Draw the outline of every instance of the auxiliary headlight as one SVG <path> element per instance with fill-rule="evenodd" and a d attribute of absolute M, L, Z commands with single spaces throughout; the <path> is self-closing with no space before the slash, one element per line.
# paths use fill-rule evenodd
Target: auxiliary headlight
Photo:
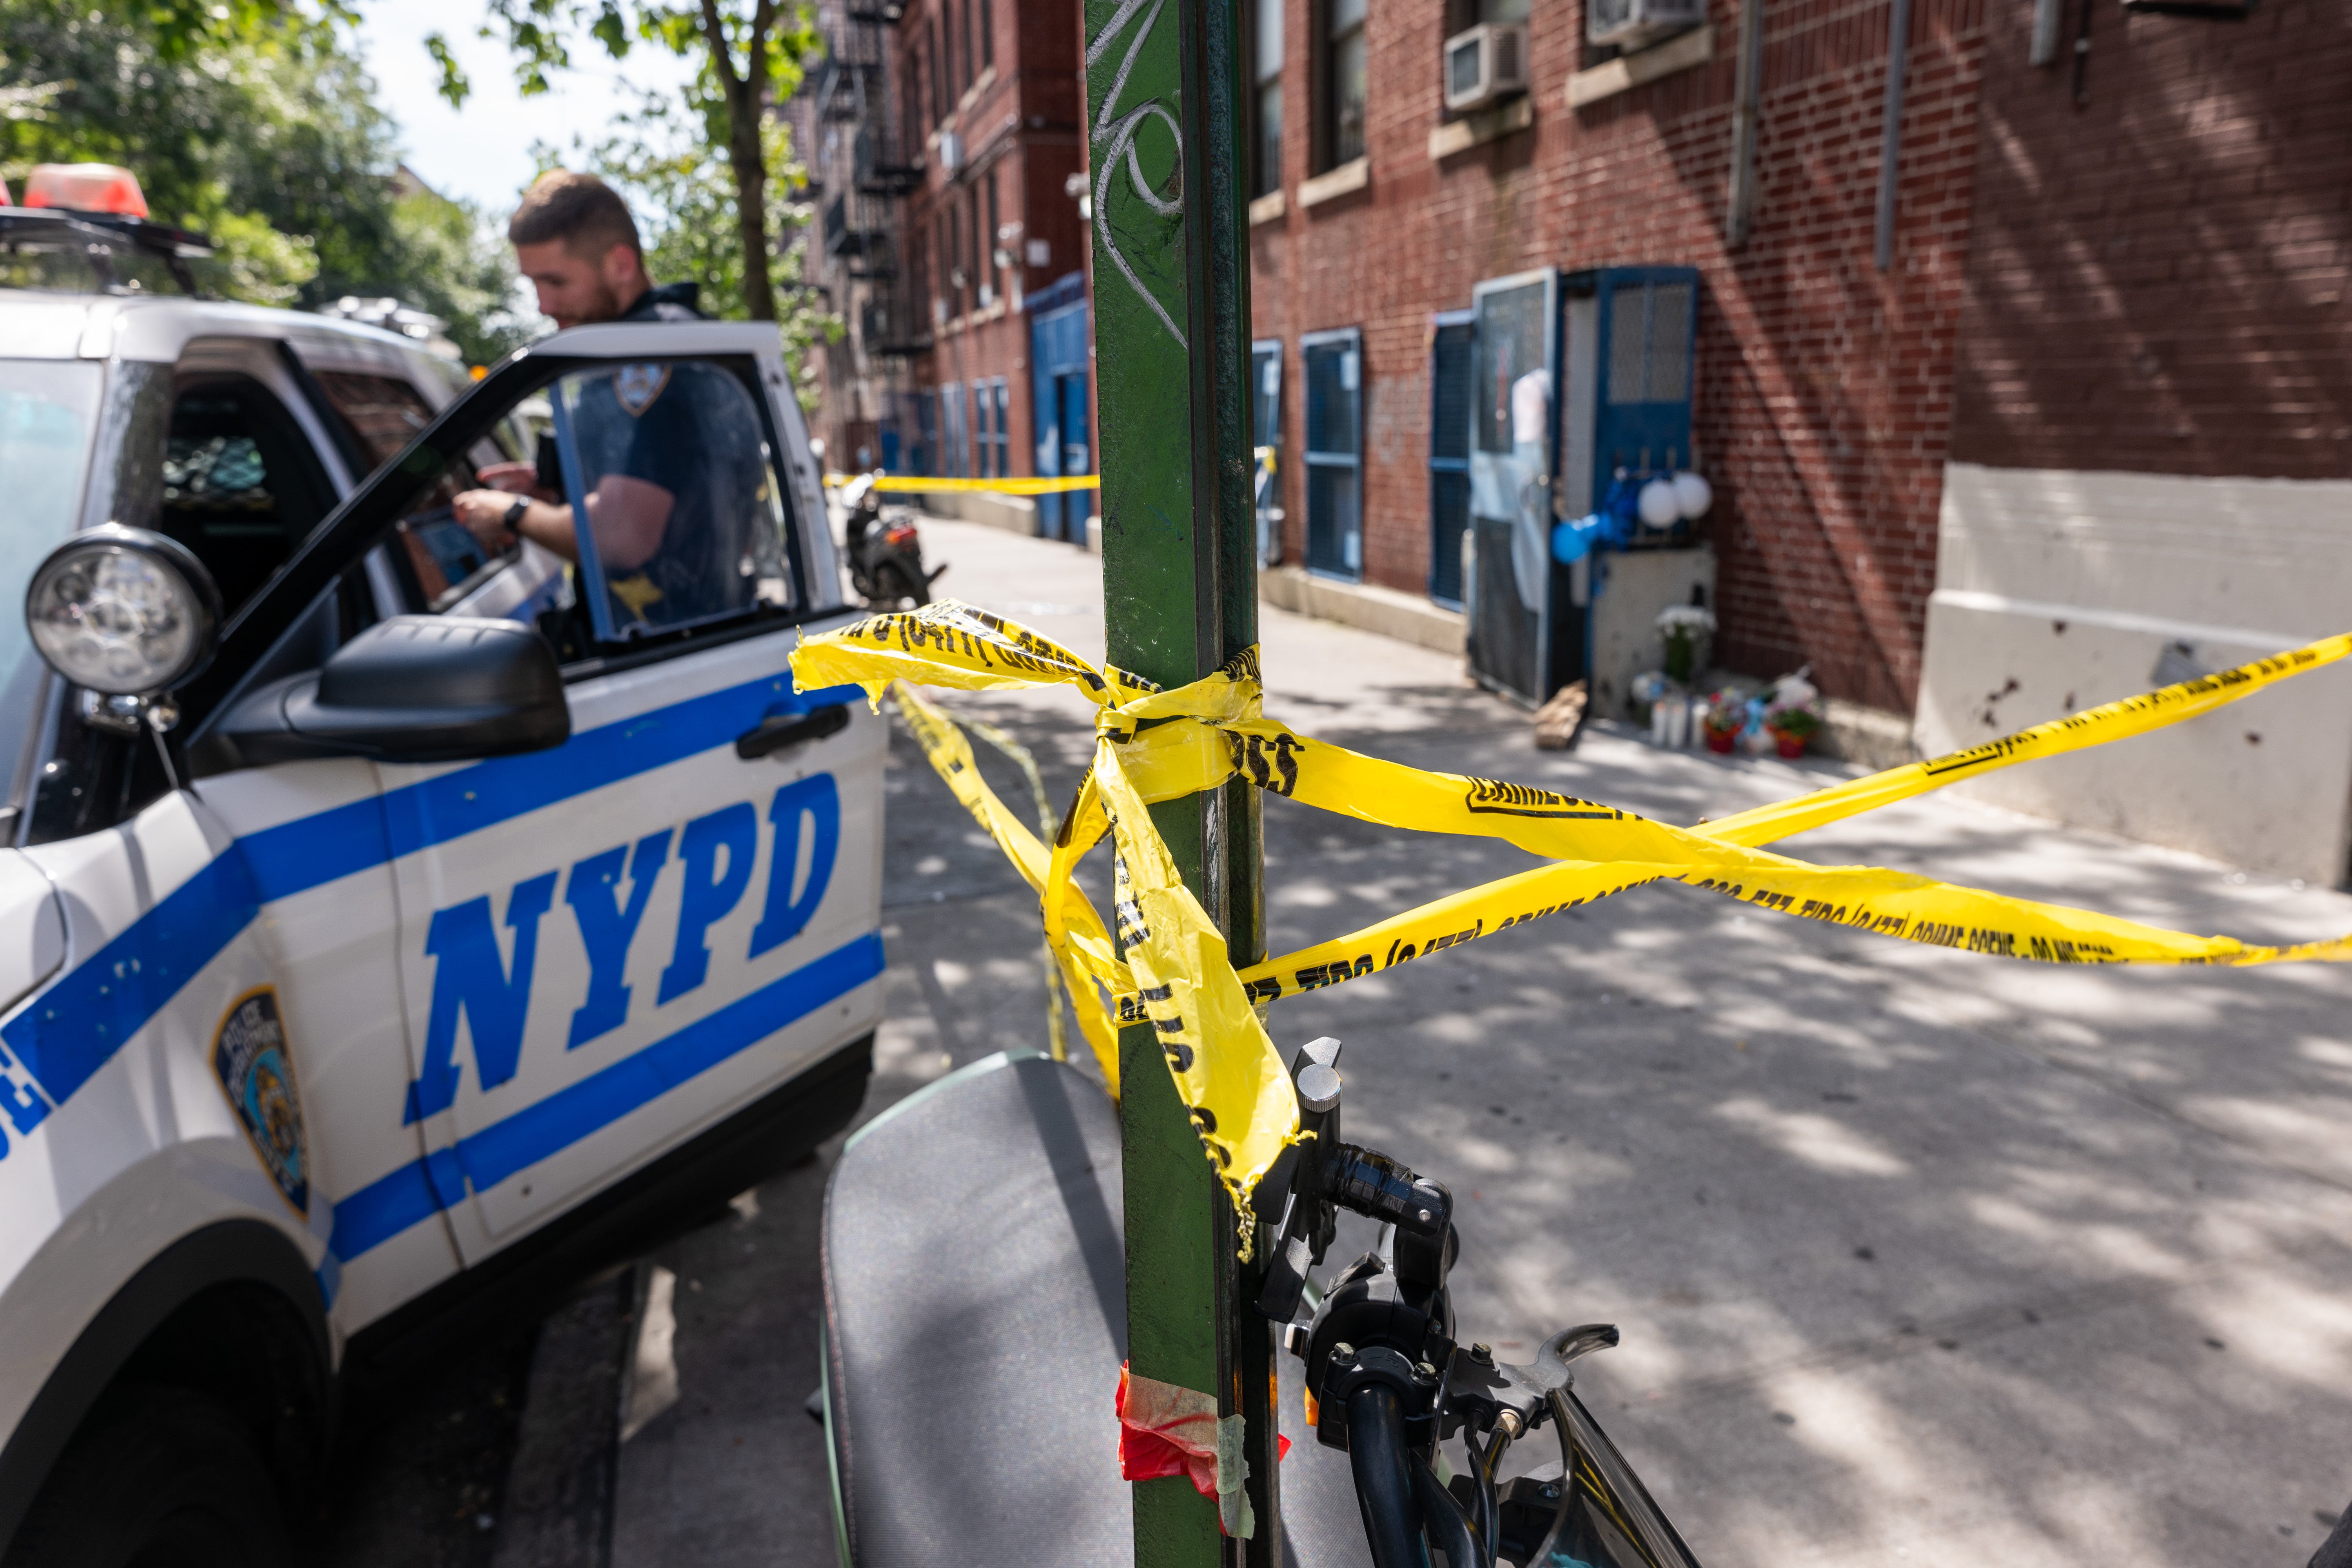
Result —
<path fill-rule="evenodd" d="M 195 672 L 210 658 L 220 611 L 217 590 L 205 568 L 188 549 L 163 535 L 109 523 L 77 534 L 51 552 L 32 577 L 26 605 L 30 637 L 42 658 L 68 682 L 107 695 L 146 695 L 168 690 Z"/>

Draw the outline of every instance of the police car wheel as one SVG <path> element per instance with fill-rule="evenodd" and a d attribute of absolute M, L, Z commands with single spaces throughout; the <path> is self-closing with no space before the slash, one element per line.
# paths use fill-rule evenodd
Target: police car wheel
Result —
<path fill-rule="evenodd" d="M 57 1568 L 287 1568 L 291 1562 L 281 1506 L 272 1477 L 245 1426 L 225 1404 L 189 1391 L 157 1388 L 115 1402 L 69 1443 L 13 1543 L 6 1563 Z"/>

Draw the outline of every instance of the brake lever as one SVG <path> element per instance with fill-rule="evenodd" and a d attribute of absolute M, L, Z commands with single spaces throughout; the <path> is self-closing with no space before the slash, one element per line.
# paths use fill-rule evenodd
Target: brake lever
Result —
<path fill-rule="evenodd" d="M 1542 1344 L 1534 1362 L 1524 1368 L 1515 1368 L 1528 1383 L 1547 1394 L 1568 1387 L 1571 1380 L 1568 1363 L 1595 1351 L 1617 1347 L 1622 1338 L 1614 1324 L 1587 1324 L 1559 1331 Z"/>
<path fill-rule="evenodd" d="M 1570 1386 L 1570 1363 L 1600 1349 L 1613 1348 L 1621 1340 L 1615 1325 L 1587 1324 L 1557 1332 L 1541 1345 L 1533 1363 L 1523 1364 L 1496 1363 L 1486 1344 L 1457 1347 L 1451 1357 L 1445 1380 L 1444 1429 L 1449 1434 L 1460 1425 L 1482 1431 L 1501 1427 L 1512 1439 L 1541 1425 L 1550 1411 L 1550 1395 Z"/>

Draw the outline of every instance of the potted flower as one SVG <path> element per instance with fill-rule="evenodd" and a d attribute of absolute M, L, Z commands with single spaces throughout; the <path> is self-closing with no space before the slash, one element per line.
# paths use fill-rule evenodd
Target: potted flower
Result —
<path fill-rule="evenodd" d="M 1725 689 L 1708 701 L 1704 717 L 1705 740 L 1709 752 L 1728 755 L 1734 749 L 1738 736 L 1747 721 L 1746 698 L 1735 689 Z"/>
<path fill-rule="evenodd" d="M 1667 677 L 1678 685 L 1688 687 L 1697 668 L 1700 639 L 1717 629 L 1712 613 L 1700 605 L 1669 605 L 1658 615 L 1655 625 L 1664 643 L 1664 668 Z"/>
<path fill-rule="evenodd" d="M 1811 738 L 1821 727 L 1820 716 L 1807 706 L 1778 710 L 1767 718 L 1766 726 L 1774 738 L 1780 757 L 1795 760 L 1804 754 Z"/>

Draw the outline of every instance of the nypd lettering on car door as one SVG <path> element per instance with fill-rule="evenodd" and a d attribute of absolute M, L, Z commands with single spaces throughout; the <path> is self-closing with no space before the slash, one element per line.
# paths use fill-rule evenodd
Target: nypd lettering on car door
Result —
<path fill-rule="evenodd" d="M 746 763 L 729 743 L 775 712 L 863 702 L 855 691 L 806 695 L 782 704 L 788 679 L 718 691 L 583 731 L 557 752 L 491 762 L 386 792 L 389 806 L 413 809 L 420 826 L 393 866 L 401 924 L 400 973 L 414 1068 L 397 1121 L 424 1127 L 427 1153 L 414 1166 L 388 1173 L 338 1204 L 333 1251 L 346 1261 L 436 1209 L 446 1213 L 464 1261 L 475 1262 L 581 1195 L 786 1078 L 836 1042 L 855 994 L 879 976 L 883 955 L 871 916 L 878 895 L 879 803 L 872 790 L 841 787 L 877 766 L 882 727 L 866 717 L 824 748 L 826 771 L 810 771 L 789 754 Z M 635 705 L 626 689 L 582 695 L 625 710 Z"/>

